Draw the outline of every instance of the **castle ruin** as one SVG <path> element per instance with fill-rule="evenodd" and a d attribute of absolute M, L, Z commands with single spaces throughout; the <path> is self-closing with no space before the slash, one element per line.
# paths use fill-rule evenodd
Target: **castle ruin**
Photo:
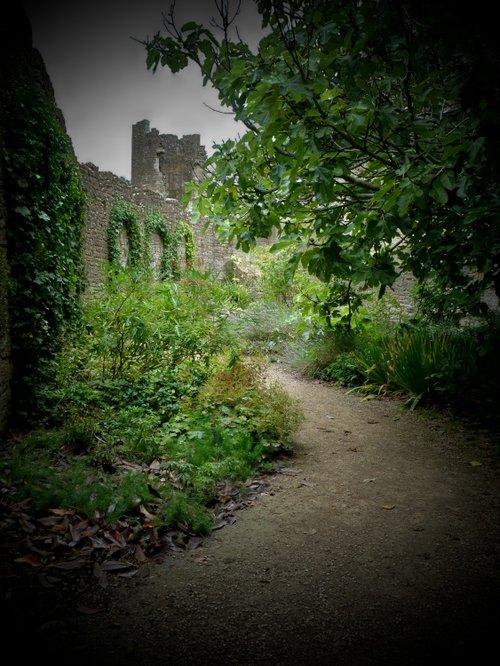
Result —
<path fill-rule="evenodd" d="M 158 130 L 154 128 L 150 129 L 150 124 L 148 120 L 142 120 L 132 125 L 132 145 L 131 182 L 133 186 L 146 188 L 170 198 L 181 200 L 186 183 L 201 175 L 201 165 L 208 157 L 204 146 L 200 145 L 200 134 L 185 135 L 180 138 L 172 134 L 160 134 Z"/>
<path fill-rule="evenodd" d="M 102 280 L 102 268 L 108 256 L 107 233 L 111 211 L 117 198 L 130 202 L 137 209 L 143 226 L 147 210 L 157 210 L 174 229 L 180 220 L 186 221 L 186 213 L 181 203 L 186 183 L 201 176 L 201 165 L 207 158 L 206 148 L 200 144 L 200 134 L 185 135 L 180 138 L 173 134 L 162 134 L 145 119 L 132 125 L 132 137 L 131 182 L 110 172 L 101 172 L 97 166 L 89 163 L 80 165 L 82 184 L 87 196 L 87 205 L 84 247 L 85 272 L 89 286 L 98 285 Z M 202 230 L 202 225 L 194 225 L 193 232 L 196 250 L 196 264 L 199 269 L 211 271 L 216 274 L 224 275 L 233 254 L 237 253 L 234 244 L 221 243 L 217 238 L 213 229 Z M 151 239 L 151 254 L 154 264 L 158 262 L 164 247 L 161 240 L 156 233 Z M 126 264 L 128 244 L 125 229 L 121 231 L 122 263 Z"/>

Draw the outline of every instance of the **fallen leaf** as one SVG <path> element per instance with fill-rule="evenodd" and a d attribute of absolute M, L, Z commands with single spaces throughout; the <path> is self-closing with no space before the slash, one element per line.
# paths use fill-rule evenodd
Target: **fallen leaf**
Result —
<path fill-rule="evenodd" d="M 139 506 L 139 510 L 141 514 L 145 516 L 148 520 L 153 521 L 155 517 L 152 513 L 150 513 L 141 503 Z"/>
<path fill-rule="evenodd" d="M 474 467 L 481 466 L 482 466 L 482 462 L 481 462 L 477 460 L 472 460 L 471 462 L 470 460 L 470 465 Z"/>
<path fill-rule="evenodd" d="M 25 514 L 20 514 L 19 517 L 19 521 L 24 531 L 25 531 L 30 534 L 33 533 L 36 529 L 35 525 L 29 520 L 27 515 Z"/>
<path fill-rule="evenodd" d="M 106 574 L 101 568 L 98 562 L 95 562 L 93 568 L 93 573 L 94 577 L 98 580 L 99 585 L 104 589 L 106 588 L 108 583 Z"/>
<path fill-rule="evenodd" d="M 115 560 L 107 560 L 100 564 L 102 571 L 112 571 L 123 570 L 131 568 L 133 565 L 129 563 Z"/>
<path fill-rule="evenodd" d="M 88 527 L 82 532 L 82 537 L 93 537 L 99 530 L 99 526 L 97 525 L 92 525 Z"/>
<path fill-rule="evenodd" d="M 89 615 L 91 614 L 95 614 L 99 612 L 99 609 L 90 607 L 88 607 L 82 604 L 78 604 L 75 609 L 80 613 Z"/>
<path fill-rule="evenodd" d="M 386 510 L 390 510 L 394 509 L 396 505 L 392 504 L 386 504 L 381 507 Z"/>
<path fill-rule="evenodd" d="M 70 570 L 83 567 L 87 565 L 88 561 L 84 559 L 76 559 L 74 560 L 70 560 L 59 562 L 54 563 L 50 565 L 51 567 L 64 570 Z"/>
<path fill-rule="evenodd" d="M 198 556 L 194 558 L 194 561 L 198 564 L 210 564 L 210 563 L 207 556 Z"/>
<path fill-rule="evenodd" d="M 39 567 L 43 566 L 43 565 L 38 556 L 34 554 L 29 554 L 22 556 L 13 560 L 17 563 L 23 563 L 28 564 L 34 567 Z"/>
<path fill-rule="evenodd" d="M 199 537 L 191 537 L 187 543 L 186 546 L 187 550 L 193 550 L 201 546 L 203 542 L 203 539 Z"/>
<path fill-rule="evenodd" d="M 51 513 L 58 516 L 74 515 L 75 511 L 70 509 L 54 508 L 52 508 L 48 510 Z"/>
<path fill-rule="evenodd" d="M 129 571 L 123 572 L 116 574 L 121 578 L 130 578 L 136 575 L 138 571 L 138 569 L 132 569 Z"/>
<path fill-rule="evenodd" d="M 48 517 L 43 517 L 38 519 L 38 522 L 46 527 L 50 527 L 57 523 L 58 519 L 54 516 L 50 516 Z"/>
<path fill-rule="evenodd" d="M 104 532 L 104 537 L 120 548 L 122 548 L 126 546 L 126 542 L 122 535 L 118 532 L 115 530 L 112 532 Z"/>

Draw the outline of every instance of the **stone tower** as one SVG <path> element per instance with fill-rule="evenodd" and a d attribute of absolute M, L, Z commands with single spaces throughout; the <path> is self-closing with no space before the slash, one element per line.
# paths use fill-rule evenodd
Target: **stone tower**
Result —
<path fill-rule="evenodd" d="M 184 135 L 181 139 L 172 134 L 160 134 L 156 128 L 150 129 L 150 124 L 148 120 L 142 120 L 132 125 L 132 158 L 131 181 L 133 186 L 146 187 L 170 198 L 180 200 L 183 196 L 185 184 L 194 178 L 201 165 L 207 158 L 206 150 L 200 143 L 200 134 Z"/>

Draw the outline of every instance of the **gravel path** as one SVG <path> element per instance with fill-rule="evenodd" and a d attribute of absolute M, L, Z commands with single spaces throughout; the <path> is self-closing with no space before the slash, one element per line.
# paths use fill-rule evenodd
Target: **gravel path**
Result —
<path fill-rule="evenodd" d="M 160 562 L 142 566 L 141 575 L 113 586 L 100 613 L 72 618 L 41 633 L 40 648 L 62 663 L 162 665 L 171 664 L 198 664 L 220 666 L 320 664 L 363 666 L 427 664 L 436 661 L 480 665 L 490 663 L 485 654 L 495 644 L 500 622 L 500 571 L 499 470 L 489 458 L 490 446 L 482 433 L 461 428 L 447 421 L 403 410 L 399 402 L 387 399 L 366 400 L 322 382 L 303 380 L 276 364 L 271 372 L 302 404 L 306 419 L 295 438 L 296 452 L 290 465 L 269 479 L 270 487 L 251 507 L 237 512 L 237 522 L 213 533 L 200 547 L 188 553 L 175 553 Z"/>

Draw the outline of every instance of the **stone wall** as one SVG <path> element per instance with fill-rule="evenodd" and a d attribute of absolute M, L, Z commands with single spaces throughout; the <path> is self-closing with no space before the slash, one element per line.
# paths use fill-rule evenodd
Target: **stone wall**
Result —
<path fill-rule="evenodd" d="M 207 159 L 206 149 L 200 143 L 200 134 L 185 135 L 180 138 L 172 134 L 160 134 L 156 128 L 150 129 L 150 124 L 148 120 L 142 120 L 132 125 L 132 154 L 131 183 L 137 187 L 146 187 L 170 198 L 174 198 L 180 201 L 183 195 L 185 184 L 196 176 L 201 164 Z"/>
<path fill-rule="evenodd" d="M 188 222 L 186 213 L 178 200 L 163 195 L 146 187 L 138 187 L 110 172 L 102 172 L 95 165 L 88 163 L 80 165 L 82 184 L 87 196 L 86 226 L 84 248 L 84 257 L 87 281 L 90 287 L 97 285 L 103 279 L 103 265 L 108 259 L 107 234 L 111 211 L 116 198 L 121 198 L 135 205 L 139 213 L 142 224 L 147 210 L 152 209 L 162 214 L 164 218 L 174 229 L 179 219 Z M 201 224 L 193 226 L 196 251 L 196 266 L 222 276 L 231 257 L 236 251 L 233 245 L 220 243 L 211 228 L 204 232 Z M 152 240 L 152 257 L 156 265 L 161 254 L 161 238 L 154 234 Z M 127 238 L 122 235 L 121 240 L 122 248 L 126 255 Z M 181 262 L 184 248 L 179 247 Z"/>
<path fill-rule="evenodd" d="M 2 165 L 0 160 L 0 434 L 4 431 L 7 425 L 10 411 L 10 381 L 11 377 L 10 340 L 8 308 L 8 295 L 7 291 L 8 271 L 6 228 L 6 212 L 2 172 Z M 0 140 L 0 150 L 2 146 L 2 142 Z"/>

